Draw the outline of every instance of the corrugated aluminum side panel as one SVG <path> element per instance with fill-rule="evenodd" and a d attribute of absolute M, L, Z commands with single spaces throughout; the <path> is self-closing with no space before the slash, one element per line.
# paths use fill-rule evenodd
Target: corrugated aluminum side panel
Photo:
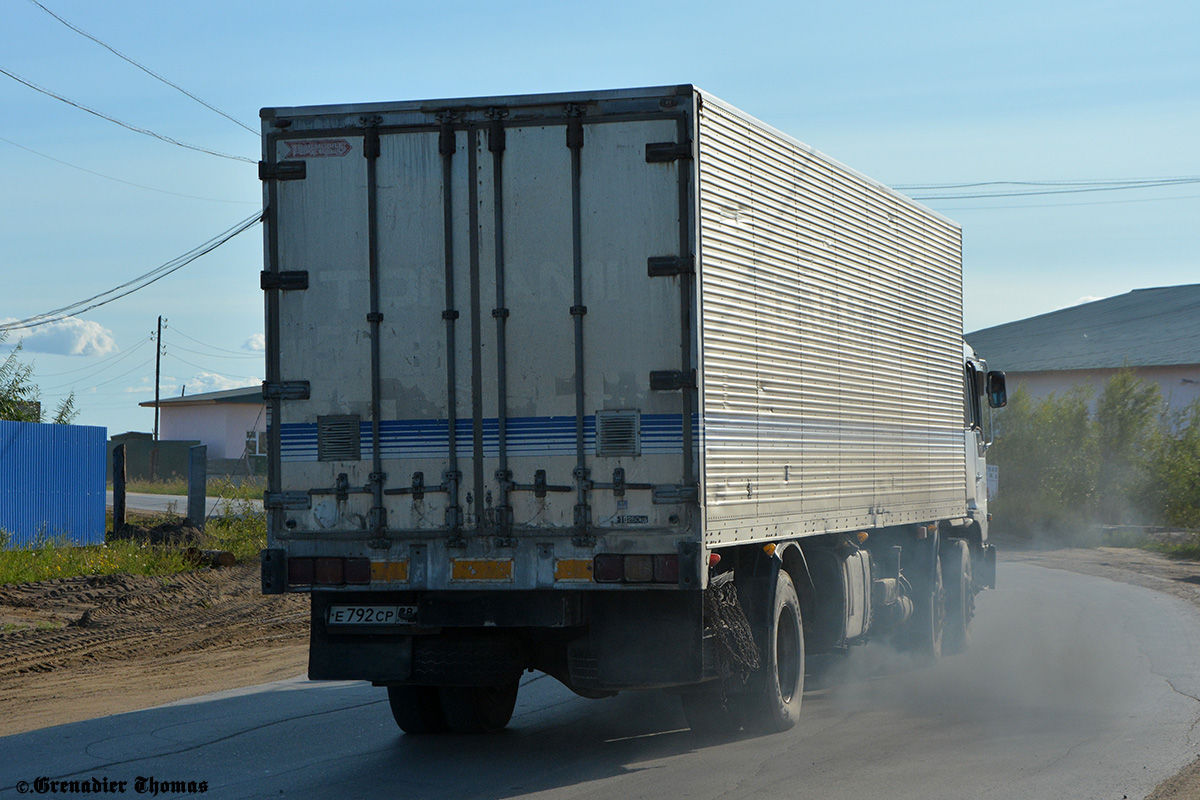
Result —
<path fill-rule="evenodd" d="M 104 542 L 105 522 L 105 470 L 107 429 L 102 427 L 0 421 L 0 529 L 9 534 L 9 547 L 18 547 L 33 544 L 43 539 L 57 539 L 78 544 L 98 544 Z"/>
<path fill-rule="evenodd" d="M 965 512 L 961 340 L 961 236 L 958 226 L 717 102 L 704 102 L 699 119 L 699 163 L 703 445 L 706 540 L 709 545 L 955 517 Z"/>

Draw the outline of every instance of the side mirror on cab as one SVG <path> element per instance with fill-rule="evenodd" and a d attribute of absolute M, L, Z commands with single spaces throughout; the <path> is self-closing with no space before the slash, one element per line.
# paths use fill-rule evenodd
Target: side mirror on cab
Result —
<path fill-rule="evenodd" d="M 1001 371 L 988 371 L 986 381 L 986 390 L 989 406 L 992 408 L 1001 408 L 1005 407 L 1007 403 L 1006 384 L 1005 373 Z"/>

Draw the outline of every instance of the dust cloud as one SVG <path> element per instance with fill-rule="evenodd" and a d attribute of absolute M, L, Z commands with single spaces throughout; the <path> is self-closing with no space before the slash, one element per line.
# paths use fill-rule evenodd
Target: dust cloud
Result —
<path fill-rule="evenodd" d="M 979 594 L 968 652 L 942 658 L 935 666 L 924 667 L 913 657 L 878 643 L 855 649 L 840 664 L 834 663 L 825 679 L 833 701 L 842 712 L 888 707 L 921 717 L 935 716 L 948 722 L 986 726 L 1000 736 L 1065 725 L 1102 725 L 1107 718 L 1128 713 L 1135 705 L 1146 663 L 1121 603 L 1104 593 L 1105 582 L 1082 580 L 1077 575 L 1049 569 L 1026 569 L 1011 573 L 1001 567 L 997 589 Z M 1090 593 L 1083 611 L 1053 602 L 1065 582 L 1087 584 Z"/>

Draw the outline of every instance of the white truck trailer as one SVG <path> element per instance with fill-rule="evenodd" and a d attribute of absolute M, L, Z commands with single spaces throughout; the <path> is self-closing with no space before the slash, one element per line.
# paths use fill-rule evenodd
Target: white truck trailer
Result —
<path fill-rule="evenodd" d="M 962 345 L 961 238 L 958 226 L 691 85 L 581 93 L 263 109 L 263 163 L 265 204 L 266 399 L 269 405 L 269 538 L 262 562 L 264 593 L 311 593 L 310 678 L 366 680 L 387 688 L 396 722 L 407 732 L 493 731 L 509 723 L 521 674 L 539 669 L 588 697 L 647 687 L 678 690 L 693 728 L 780 731 L 794 725 L 803 690 L 806 653 L 836 653 L 869 640 L 887 640 L 927 658 L 964 647 L 977 591 L 994 583 L 994 549 L 987 541 L 984 406 L 1003 404 L 1003 380 Z"/>

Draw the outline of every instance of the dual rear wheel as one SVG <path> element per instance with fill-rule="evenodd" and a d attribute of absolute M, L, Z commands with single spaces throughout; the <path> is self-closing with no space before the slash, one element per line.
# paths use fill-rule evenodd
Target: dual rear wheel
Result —
<path fill-rule="evenodd" d="M 450 733 L 495 733 L 505 728 L 513 714 L 520 681 L 514 680 L 501 685 L 487 687 L 388 686 L 389 703 L 395 721 L 402 730 L 409 734 Z"/>

